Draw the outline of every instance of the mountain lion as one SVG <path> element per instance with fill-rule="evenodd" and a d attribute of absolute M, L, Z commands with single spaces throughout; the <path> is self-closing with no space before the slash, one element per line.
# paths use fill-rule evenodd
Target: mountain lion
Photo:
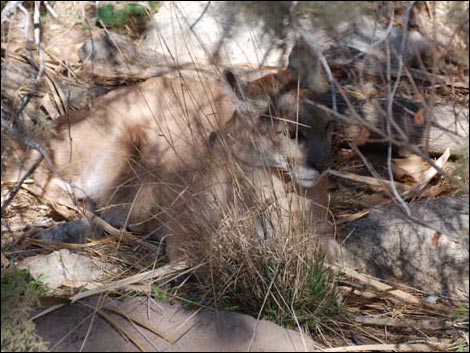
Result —
<path fill-rule="evenodd" d="M 319 93 L 310 87 L 311 79 L 296 81 L 301 75 L 298 60 L 291 60 L 294 65 L 279 73 L 251 82 L 244 82 L 229 71 L 224 72 L 222 80 L 156 77 L 135 85 L 117 89 L 97 99 L 85 109 L 73 112 L 57 120 L 54 137 L 47 142 L 49 163 L 43 162 L 35 174 L 35 183 L 44 197 L 67 204 L 83 201 L 102 212 L 102 217 L 116 227 L 126 227 L 137 233 L 163 235 L 167 240 L 167 253 L 171 261 L 184 255 L 185 243 L 190 243 L 195 231 L 202 231 L 206 227 L 217 228 L 226 209 L 233 206 L 241 212 L 266 204 L 265 214 L 272 204 L 283 210 L 266 224 L 259 220 L 255 224 L 258 236 L 265 237 L 276 230 L 291 226 L 300 215 L 311 226 L 310 233 L 321 233 L 325 230 L 317 225 L 326 223 L 327 181 L 323 173 L 330 163 L 329 117 L 312 103 Z"/>

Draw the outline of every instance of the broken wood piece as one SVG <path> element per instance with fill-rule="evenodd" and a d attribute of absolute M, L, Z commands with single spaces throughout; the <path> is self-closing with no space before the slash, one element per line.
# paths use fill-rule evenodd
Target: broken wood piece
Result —
<path fill-rule="evenodd" d="M 72 303 L 78 300 L 97 294 L 115 290 L 127 285 L 139 282 L 146 280 L 151 280 L 174 274 L 181 273 L 188 270 L 187 264 L 183 262 L 178 263 L 166 265 L 154 270 L 147 271 L 119 280 L 108 283 L 98 288 L 96 288 L 83 292 L 78 293 L 70 298 L 70 300 Z M 201 263 L 198 267 L 203 265 Z"/>
<path fill-rule="evenodd" d="M 392 317 L 385 318 L 377 317 L 357 316 L 349 317 L 353 322 L 366 324 L 371 325 L 385 326 L 398 327 L 412 327 L 416 329 L 429 330 L 429 329 L 436 330 L 449 329 L 453 328 L 453 323 L 445 320 L 437 320 L 429 319 L 417 320 L 397 318 L 390 318 Z"/>
<path fill-rule="evenodd" d="M 402 196 L 406 198 L 417 194 L 424 189 L 424 188 L 432 179 L 432 178 L 438 174 L 438 170 L 433 167 L 431 167 L 424 173 L 421 179 L 417 182 L 413 188 L 404 192 Z M 450 148 L 447 148 L 440 158 L 435 162 L 436 165 L 442 169 L 443 169 L 448 160 L 450 156 Z"/>
<path fill-rule="evenodd" d="M 429 343 L 406 344 L 371 344 L 365 345 L 347 346 L 331 348 L 323 349 L 322 352 L 353 352 L 376 351 L 382 351 L 389 352 L 393 351 L 406 352 L 430 352 L 443 351 L 452 346 L 449 344 L 441 344 L 433 342 L 427 342 Z"/>
<path fill-rule="evenodd" d="M 418 182 L 422 177 L 425 171 L 429 168 L 429 164 L 424 161 L 422 157 L 415 155 L 411 155 L 405 158 L 398 158 L 392 159 L 392 168 L 393 174 L 395 179 L 403 182 L 410 179 L 414 182 Z"/>
<path fill-rule="evenodd" d="M 346 172 L 342 172 L 334 170 L 329 170 L 328 173 L 335 176 L 355 181 L 367 184 L 375 187 L 386 188 L 391 188 L 393 183 L 398 190 L 406 191 L 412 188 L 405 184 L 393 181 L 383 179 L 379 179 L 372 177 L 363 176 L 351 173 Z"/>
<path fill-rule="evenodd" d="M 364 275 L 352 269 L 344 267 L 343 268 L 334 264 L 333 268 L 337 271 L 345 274 L 362 282 L 363 283 L 383 292 L 390 295 L 412 304 L 420 304 L 421 300 L 413 295 L 405 292 L 401 290 L 395 288 L 387 284 L 381 282 L 369 276 Z"/>

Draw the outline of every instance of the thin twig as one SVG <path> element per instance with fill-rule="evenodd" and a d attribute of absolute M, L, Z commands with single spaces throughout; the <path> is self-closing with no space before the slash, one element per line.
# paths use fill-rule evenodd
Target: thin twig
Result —
<path fill-rule="evenodd" d="M 397 77 L 392 90 L 387 100 L 387 131 L 390 137 L 392 133 L 391 125 L 394 123 L 392 111 L 393 103 L 396 92 L 401 79 L 401 73 L 403 69 L 403 52 L 405 51 L 405 47 L 407 36 L 404 32 L 397 57 L 398 61 L 398 70 Z M 392 156 L 392 144 L 389 140 L 387 151 L 387 169 L 389 178 L 391 182 L 391 190 L 395 200 L 400 208 L 405 212 L 407 216 L 411 216 L 411 212 L 408 206 L 397 190 L 395 186 L 391 162 Z M 417 1 L 412 1 L 408 6 L 405 17 L 405 30 L 406 32 L 412 9 Z M 390 63 L 391 63 L 389 45 L 386 46 L 387 60 L 387 81 L 390 82 L 391 78 L 390 74 L 391 70 Z"/>
<path fill-rule="evenodd" d="M 392 187 L 392 183 L 393 184 L 400 187 L 404 191 L 408 191 L 412 189 L 409 185 L 395 182 L 394 181 L 386 180 L 380 178 L 363 176 L 351 173 L 338 171 L 329 169 L 328 173 L 335 176 L 363 183 L 377 187 L 378 186 L 388 190 L 388 187 Z"/>
<path fill-rule="evenodd" d="M 336 272 L 343 273 L 364 283 L 371 286 L 376 289 L 386 293 L 402 300 L 408 303 L 413 304 L 421 304 L 422 302 L 420 299 L 413 295 L 400 290 L 379 281 L 369 276 L 364 275 L 354 270 L 348 268 L 342 267 L 335 265 L 330 265 Z"/>
<path fill-rule="evenodd" d="M 376 351 L 382 351 L 389 352 L 393 351 L 406 352 L 431 352 L 442 351 L 449 347 L 448 343 L 444 345 L 432 342 L 428 343 L 416 344 L 408 344 L 404 343 L 400 344 L 375 344 L 352 346 L 347 346 L 324 349 L 323 352 L 353 352 Z"/>
<path fill-rule="evenodd" d="M 9 17 L 11 17 L 17 10 L 22 4 L 23 1 L 8 1 L 4 9 L 2 10 L 1 15 L 1 23 L 8 21 Z"/>
<path fill-rule="evenodd" d="M 1 206 L 1 215 L 3 216 L 4 212 L 8 206 L 17 194 L 20 189 L 25 181 L 27 179 L 28 179 L 41 163 L 44 159 L 44 155 L 41 154 L 34 164 L 33 164 L 20 180 L 15 185 L 14 189 L 9 192 L 8 196 Z"/>
<path fill-rule="evenodd" d="M 172 274 L 176 274 L 181 275 L 188 271 L 188 266 L 183 262 L 178 263 L 166 265 L 162 267 L 155 270 L 146 271 L 129 277 L 106 284 L 100 287 L 91 289 L 87 291 L 78 293 L 70 298 L 72 303 L 79 300 L 101 293 L 116 290 L 131 284 L 144 281 L 145 280 L 151 280 Z M 189 271 L 195 270 L 192 267 Z M 196 267 L 202 266 L 202 264 Z"/>

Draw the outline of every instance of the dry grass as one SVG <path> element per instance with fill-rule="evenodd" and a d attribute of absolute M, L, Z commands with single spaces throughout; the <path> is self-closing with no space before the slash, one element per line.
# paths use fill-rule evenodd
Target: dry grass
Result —
<path fill-rule="evenodd" d="M 215 232 L 195 235 L 188 249 L 187 261 L 194 266 L 205 261 L 207 265 L 195 272 L 198 281 L 190 286 L 191 291 L 199 292 L 198 296 L 204 298 L 203 304 L 223 310 L 236 310 L 259 317 L 268 318 L 293 328 L 299 321 L 303 324 L 308 321 L 312 324 L 317 321 L 329 318 L 338 308 L 333 276 L 324 265 L 324 253 L 317 235 L 310 233 L 305 219 L 288 218 L 290 227 L 286 227 L 285 211 L 275 204 L 260 212 L 266 205 L 256 205 L 252 208 L 244 211 L 229 209 L 219 227 Z M 283 212 L 285 216 L 277 216 Z"/>
<path fill-rule="evenodd" d="M 35 332 L 35 325 L 29 318 L 34 309 L 38 304 L 38 297 L 47 293 L 47 288 L 44 287 L 39 280 L 33 280 L 26 272 L 22 271 L 9 270 L 5 272 L 2 271 L 1 286 L 1 350 L 5 352 L 42 352 L 47 350 L 47 345 Z"/>
<path fill-rule="evenodd" d="M 279 226 L 285 211 L 276 205 L 254 204 L 246 198 L 251 194 L 243 176 L 235 174 L 233 188 L 243 202 L 233 207 L 221 209 L 222 220 L 218 226 L 197 227 L 187 261 L 193 273 L 190 278 L 187 272 L 160 279 L 156 283 L 165 289 L 170 282 L 169 295 L 179 297 L 196 305 L 224 310 L 237 310 L 262 318 L 268 318 L 290 327 L 298 327 L 308 330 L 321 339 L 326 347 L 376 343 L 380 344 L 404 342 L 434 342 L 441 349 L 451 351 L 468 350 L 468 308 L 459 308 L 449 304 L 430 304 L 425 301 L 425 294 L 410 288 L 400 288 L 420 299 L 419 303 L 411 304 L 390 295 L 387 291 L 373 288 L 347 275 L 333 274 L 324 263 L 324 254 L 314 235 L 309 233 L 304 222 L 296 220 L 296 227 Z M 23 190 L 2 219 L 2 252 L 14 263 L 24 257 L 39 253 L 47 253 L 65 246 L 31 239 L 45 224 L 44 219 L 69 220 L 72 216 L 59 213 L 42 201 L 39 202 Z M 109 281 L 123 280 L 161 266 L 165 262 L 160 258 L 156 259 L 151 247 L 142 246 L 141 239 L 129 239 L 123 243 L 117 236 L 71 247 L 98 259 L 119 264 L 123 270 Z M 392 201 L 387 195 L 360 183 L 333 178 L 332 210 L 340 222 L 364 215 L 375 204 Z M 370 171 L 358 156 L 339 155 L 333 168 L 339 171 L 364 175 Z M 64 98 L 50 84 L 37 94 L 47 101 L 46 109 L 50 116 L 64 110 Z M 51 60 L 47 68 L 60 76 L 75 75 L 75 71 L 64 67 L 61 60 Z M 449 181 L 440 179 L 430 186 L 439 186 L 439 194 L 456 194 L 460 190 Z M 155 282 L 153 278 L 141 281 L 132 289 L 154 296 L 148 285 Z M 389 177 L 382 161 L 374 164 L 382 178 Z M 121 286 L 112 289 L 111 294 L 119 296 L 133 286 Z M 468 178 L 468 152 L 462 168 L 463 179 Z M 26 50 L 21 56 L 8 58 L 25 62 Z M 14 313 L 19 317 L 28 316 L 29 312 Z M 259 234 L 270 234 L 268 240 Z M 3 232 L 8 225 L 11 231 Z M 2 184 L 2 196 L 6 186 Z M 32 332 L 29 327 L 23 332 Z M 2 289 L 2 311 L 4 306 Z M 368 156 L 374 165 L 373 157 Z M 15 234 L 9 239 L 5 236 Z M 2 350 L 4 336 L 2 331 Z M 203 223 L 208 221 L 201 217 Z"/>

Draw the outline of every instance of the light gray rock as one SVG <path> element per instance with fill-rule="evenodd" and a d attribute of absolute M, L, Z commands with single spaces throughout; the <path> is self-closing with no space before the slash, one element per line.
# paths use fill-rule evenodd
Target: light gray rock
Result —
<path fill-rule="evenodd" d="M 217 63 L 223 66 L 245 66 L 256 67 L 260 65 L 277 67 L 286 65 L 290 49 L 282 48 L 282 43 L 275 39 L 274 35 L 266 31 L 261 23 L 245 23 L 243 14 L 237 13 L 232 16 L 227 16 L 223 9 L 223 2 L 195 1 L 174 1 L 163 3 L 154 17 L 154 24 L 148 30 L 146 34 L 145 47 L 174 59 L 178 64 L 193 63 L 197 66 L 212 63 L 215 58 Z"/>
<path fill-rule="evenodd" d="M 27 269 L 33 278 L 37 279 L 41 278 L 44 284 L 51 289 L 56 289 L 62 286 L 67 286 L 76 288 L 81 287 L 92 288 L 100 284 L 103 276 L 113 270 L 113 266 L 80 254 L 72 253 L 66 249 L 62 249 L 46 255 L 39 255 L 27 258 L 18 264 L 18 269 Z"/>
<path fill-rule="evenodd" d="M 349 225 L 342 231 L 347 265 L 357 267 L 361 271 L 379 278 L 401 282 L 424 291 L 429 294 L 448 297 L 458 301 L 468 301 L 469 293 L 469 200 L 465 198 L 444 198 L 423 201 L 410 204 L 411 218 L 407 217 L 396 205 L 382 205 L 374 208 L 367 217 Z"/>
<path fill-rule="evenodd" d="M 103 301 L 95 298 L 86 301 L 93 306 L 102 305 L 106 307 L 116 308 L 144 322 L 176 342 L 172 343 L 134 324 L 121 316 L 110 314 L 116 320 L 120 327 L 135 336 L 148 351 L 222 352 L 227 351 L 268 351 L 277 352 L 310 351 L 319 346 L 307 335 L 291 330 L 286 329 L 265 320 L 258 321 L 252 317 L 238 313 L 216 312 L 207 310 L 197 311 L 184 310 L 179 304 L 158 303 L 141 297 L 118 301 L 107 299 Z M 83 351 L 138 351 L 138 349 L 107 323 L 99 315 L 93 316 L 91 310 L 77 304 L 64 307 L 36 321 L 39 334 L 53 346 L 68 334 L 70 334 L 54 348 L 58 351 L 78 351 L 83 343 Z"/>

